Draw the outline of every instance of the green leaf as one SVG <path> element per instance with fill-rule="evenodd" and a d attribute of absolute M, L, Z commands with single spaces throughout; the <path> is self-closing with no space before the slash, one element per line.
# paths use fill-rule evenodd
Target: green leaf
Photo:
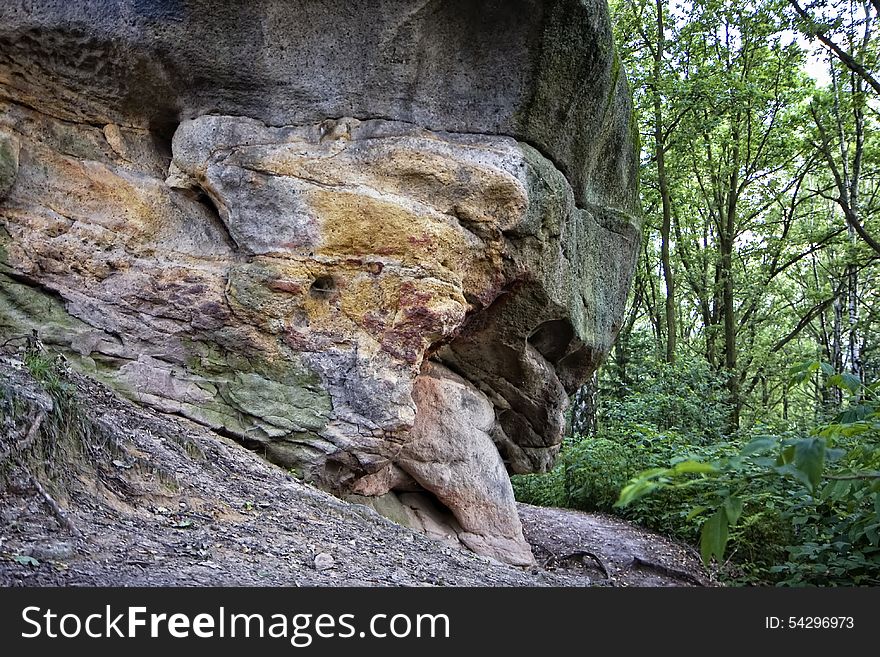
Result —
<path fill-rule="evenodd" d="M 714 473 L 718 471 L 718 469 L 714 464 L 691 460 L 687 460 L 676 464 L 672 469 L 672 475 L 690 473 Z"/>
<path fill-rule="evenodd" d="M 834 368 L 830 364 L 825 362 L 821 362 L 820 367 L 821 371 L 827 376 L 834 376 Z"/>
<path fill-rule="evenodd" d="M 861 380 L 856 376 L 847 372 L 839 374 L 834 374 L 828 378 L 828 384 L 835 387 L 848 391 L 853 394 L 855 394 L 862 388 Z"/>
<path fill-rule="evenodd" d="M 809 361 L 799 363 L 789 368 L 788 373 L 788 385 L 792 386 L 800 384 L 807 380 L 811 374 L 811 367 L 814 366 L 818 369 L 818 363 L 813 363 Z"/>
<path fill-rule="evenodd" d="M 794 447 L 794 464 L 798 471 L 804 474 L 806 482 L 810 487 L 814 492 L 820 483 L 825 461 L 825 441 L 820 438 L 800 440 Z"/>
<path fill-rule="evenodd" d="M 775 437 L 767 436 L 760 436 L 752 440 L 743 447 L 741 451 L 741 455 L 745 456 L 766 450 L 776 446 L 778 441 Z"/>
<path fill-rule="evenodd" d="M 841 424 L 853 424 L 872 416 L 874 412 L 874 408 L 868 404 L 856 404 L 843 411 L 837 418 Z"/>
<path fill-rule="evenodd" d="M 776 462 L 778 466 L 781 466 L 792 462 L 794 458 L 795 453 L 795 449 L 794 445 L 788 445 L 781 450 Z"/>
<path fill-rule="evenodd" d="M 840 428 L 838 432 L 841 435 L 845 437 L 851 437 L 869 432 L 874 428 L 871 425 L 865 422 L 856 422 L 850 425 L 845 425 Z"/>
<path fill-rule="evenodd" d="M 738 497 L 733 496 L 726 498 L 723 505 L 728 522 L 730 526 L 735 526 L 743 510 L 743 502 Z"/>
<path fill-rule="evenodd" d="M 848 496 L 852 485 L 850 481 L 842 480 L 836 480 L 830 482 L 822 491 L 822 498 L 828 500 L 843 500 Z"/>
<path fill-rule="evenodd" d="M 726 514 L 724 508 L 720 507 L 703 525 L 701 533 L 700 550 L 703 563 L 708 566 L 711 562 L 713 555 L 719 563 L 723 557 L 728 537 L 728 523 Z"/>
<path fill-rule="evenodd" d="M 805 362 L 798 363 L 789 368 L 788 373 L 791 376 L 802 373 L 808 373 L 818 371 L 820 368 L 820 363 L 816 361 L 803 361 Z"/>
<path fill-rule="evenodd" d="M 842 373 L 843 382 L 849 391 L 854 394 L 858 393 L 862 387 L 862 383 L 859 377 L 849 372 Z"/>
<path fill-rule="evenodd" d="M 650 468 L 652 469 L 645 470 L 641 472 L 637 475 L 636 479 L 642 479 L 655 478 L 661 475 L 665 475 L 669 473 L 669 468 Z"/>
<path fill-rule="evenodd" d="M 788 383 L 789 386 L 793 386 L 801 384 L 809 378 L 809 372 L 805 371 L 800 371 L 790 376 Z"/>
<path fill-rule="evenodd" d="M 704 506 L 696 506 L 687 514 L 686 520 L 690 521 L 691 520 L 702 513 L 708 509 Z"/>
<path fill-rule="evenodd" d="M 613 506 L 618 508 L 623 507 L 656 490 L 660 486 L 655 482 L 642 479 L 632 482 L 624 487 L 621 491 L 618 499 Z"/>
<path fill-rule="evenodd" d="M 804 370 L 804 364 L 800 363 L 792 366 L 788 368 L 788 374 L 790 377 L 797 373 L 798 373 Z"/>

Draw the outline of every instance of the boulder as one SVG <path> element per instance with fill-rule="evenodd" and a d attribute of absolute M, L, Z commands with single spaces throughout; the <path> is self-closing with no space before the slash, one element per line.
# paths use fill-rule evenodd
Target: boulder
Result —
<path fill-rule="evenodd" d="M 13 0 L 0 6 L 0 335 L 5 341 L 37 330 L 43 343 L 66 353 L 71 362 L 143 404 L 208 425 L 336 494 L 367 496 L 422 530 L 509 563 L 530 564 L 507 474 L 540 471 L 551 466 L 563 435 L 568 398 L 599 364 L 616 336 L 640 241 L 636 188 L 638 149 L 628 87 L 613 48 L 605 0 L 562 0 L 345 2 L 332 0 L 234 2 L 198 0 L 25 3 Z"/>
<path fill-rule="evenodd" d="M 466 381 L 442 365 L 427 361 L 415 381 L 412 394 L 416 407 L 416 416 L 410 435 L 396 459 L 397 464 L 452 512 L 462 531 L 458 532 L 458 539 L 475 551 L 516 565 L 530 565 L 533 561 L 531 550 L 524 538 L 506 468 L 490 435 L 496 421 L 495 410 L 489 399 Z"/>

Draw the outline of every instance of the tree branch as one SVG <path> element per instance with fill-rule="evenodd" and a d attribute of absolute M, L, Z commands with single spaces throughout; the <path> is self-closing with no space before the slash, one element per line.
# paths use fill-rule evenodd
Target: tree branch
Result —
<path fill-rule="evenodd" d="M 789 0 L 789 3 L 807 24 L 809 28 L 807 32 L 808 36 L 814 36 L 833 52 L 840 61 L 851 71 L 860 77 L 874 89 L 880 95 L 880 83 L 853 57 L 834 43 L 826 34 L 824 30 L 820 29 L 816 22 L 796 0 Z"/>
<path fill-rule="evenodd" d="M 838 197 L 833 199 L 840 207 L 847 222 L 855 231 L 876 253 L 880 255 L 880 243 L 868 233 L 860 221 L 855 211 L 847 201 L 847 187 L 846 180 L 841 174 L 830 151 L 829 140 L 815 107 L 811 102 L 810 111 L 822 139 L 822 143 L 815 146 L 823 153 L 834 178 L 838 189 Z"/>
<path fill-rule="evenodd" d="M 838 294 L 835 295 L 814 306 L 808 312 L 798 323 L 795 328 L 791 331 L 783 338 L 778 341 L 770 350 L 771 354 L 777 352 L 797 336 L 808 324 L 833 303 Z"/>

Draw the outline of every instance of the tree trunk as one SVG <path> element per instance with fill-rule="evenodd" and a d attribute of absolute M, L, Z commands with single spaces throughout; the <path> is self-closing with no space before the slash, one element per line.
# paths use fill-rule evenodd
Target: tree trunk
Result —
<path fill-rule="evenodd" d="M 575 392 L 572 411 L 572 421 L 571 434 L 582 437 L 595 435 L 597 427 L 598 377 L 598 373 L 594 373 L 587 382 Z"/>
<path fill-rule="evenodd" d="M 833 316 L 831 346 L 831 365 L 834 371 L 839 373 L 844 371 L 843 352 L 843 305 L 839 296 L 836 296 L 833 303 Z M 839 388 L 827 386 L 823 386 L 823 410 L 826 411 L 832 408 L 838 407 L 842 402 L 842 392 Z"/>
<path fill-rule="evenodd" d="M 665 39 L 665 31 L 663 17 L 663 0 L 656 0 L 656 16 L 657 42 L 654 51 L 653 86 L 654 136 L 658 181 L 662 207 L 661 240 L 661 262 L 665 285 L 665 329 L 666 333 L 665 348 L 665 359 L 667 363 L 674 363 L 677 335 L 675 288 L 670 253 L 671 227 L 672 218 L 671 201 L 665 164 L 665 152 L 666 148 L 660 86 Z"/>
<path fill-rule="evenodd" d="M 736 234 L 736 222 L 739 181 L 738 173 L 739 159 L 738 147 L 739 133 L 735 126 L 732 134 L 733 152 L 731 172 L 727 192 L 726 207 L 722 210 L 721 233 L 719 241 L 720 254 L 720 262 L 722 273 L 722 305 L 724 340 L 725 365 L 730 413 L 728 420 L 728 434 L 738 430 L 740 418 L 740 381 L 737 369 L 737 324 L 735 310 L 733 266 L 733 253 Z"/>
<path fill-rule="evenodd" d="M 848 369 L 864 383 L 864 376 L 860 346 L 859 325 L 858 273 L 855 265 L 851 264 L 847 267 L 848 288 L 847 301 L 847 351 Z M 854 233 L 851 239 L 855 239 Z"/>

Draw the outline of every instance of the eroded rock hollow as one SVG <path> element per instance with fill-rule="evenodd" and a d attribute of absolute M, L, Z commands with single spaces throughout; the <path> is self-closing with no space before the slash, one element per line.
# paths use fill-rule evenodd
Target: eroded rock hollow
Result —
<path fill-rule="evenodd" d="M 508 475 L 550 467 L 562 438 L 569 395 L 594 371 L 616 335 L 640 240 L 636 195 L 637 148 L 629 92 L 614 51 L 605 0 L 435 0 L 357 1 L 107 0 L 85 3 L 8 1 L 0 7 L 0 337 L 8 341 L 37 330 L 42 341 L 134 400 L 221 430 L 319 485 L 423 531 L 507 562 L 528 565 L 533 557 L 522 535 Z"/>

